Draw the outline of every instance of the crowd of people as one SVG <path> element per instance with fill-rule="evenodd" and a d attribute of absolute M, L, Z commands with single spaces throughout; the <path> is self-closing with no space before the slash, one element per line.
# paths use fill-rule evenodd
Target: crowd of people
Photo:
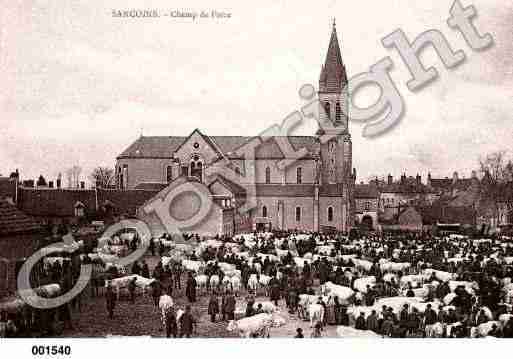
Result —
<path fill-rule="evenodd" d="M 169 235 L 151 240 L 147 257 L 134 262 L 129 268 L 99 265 L 87 255 L 73 255 L 63 261 L 55 261 L 45 269 L 50 282 L 59 283 L 63 293 L 72 288 L 79 275 L 82 263 L 96 265 L 88 291 L 92 297 L 104 294 L 108 318 L 115 319 L 118 296 L 109 280 L 129 274 L 153 279 L 150 295 L 157 311 L 161 296 L 184 297 L 188 303 L 178 317 L 178 310 L 167 311 L 163 320 L 167 337 L 191 337 L 198 322 L 194 314 L 198 294 L 203 288 L 197 279 L 199 274 L 207 278 L 208 305 L 205 313 L 212 323 L 232 321 L 244 317 L 251 317 L 266 311 L 256 299 L 266 296 L 277 308 L 283 305 L 291 316 L 306 320 L 308 305 L 317 304 L 323 307 L 323 315 L 313 326 L 311 336 L 320 338 L 327 326 L 350 326 L 357 330 L 372 332 L 385 337 L 469 337 L 474 336 L 513 337 L 513 319 L 511 302 L 513 270 L 513 242 L 506 238 L 471 238 L 460 236 L 436 236 L 426 233 L 367 234 L 350 238 L 337 234 L 277 232 L 273 233 L 251 233 L 247 235 L 209 239 L 211 245 L 199 245 L 205 240 L 196 235 L 185 236 L 186 250 L 175 251 L 162 243 L 169 242 Z M 72 301 L 52 310 L 43 310 L 38 313 L 44 319 L 17 315 L 4 311 L 0 313 L 0 334 L 7 336 L 26 335 L 28 330 L 38 325 L 42 334 L 52 334 L 52 321 L 58 319 L 64 323 L 64 329 L 72 330 L 72 308 L 80 311 L 82 299 L 80 294 Z M 350 289 L 352 295 L 346 298 L 328 292 L 326 283 Z M 128 302 L 133 304 L 136 300 L 137 284 L 135 276 L 127 284 Z M 235 288 L 225 277 L 239 276 L 241 288 Z M 130 251 L 138 247 L 138 238 L 125 244 Z M 183 265 L 184 260 L 201 264 L 192 270 Z M 147 261 L 155 256 L 159 259 L 152 269 Z M 396 297 L 400 306 L 385 302 Z M 298 328 L 296 338 L 304 337 L 303 330 Z M 243 305 L 244 311 L 239 313 L 238 307 Z M 172 260 L 163 260 L 171 253 Z M 483 324 L 487 330 L 478 330 Z M 226 267 L 235 268 L 227 273 Z M 214 275 L 218 279 L 211 285 Z M 256 278 L 257 286 L 251 281 Z"/>

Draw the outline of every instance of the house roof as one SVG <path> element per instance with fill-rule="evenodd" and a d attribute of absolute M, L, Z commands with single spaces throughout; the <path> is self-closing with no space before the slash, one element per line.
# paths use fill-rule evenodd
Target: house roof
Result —
<path fill-rule="evenodd" d="M 378 198 L 379 196 L 379 192 L 376 186 L 368 184 L 358 184 L 356 185 L 355 186 L 355 190 L 354 195 L 355 199 L 363 199 Z"/>
<path fill-rule="evenodd" d="M 383 193 L 399 193 L 408 194 L 423 193 L 427 193 L 428 189 L 425 185 L 407 182 L 405 183 L 398 183 L 386 184 L 380 187 L 379 191 Z"/>
<path fill-rule="evenodd" d="M 157 192 L 161 190 L 167 186 L 167 183 L 153 182 L 142 182 L 138 184 L 137 184 L 134 189 L 137 190 L 144 190 L 157 191 Z"/>
<path fill-rule="evenodd" d="M 472 207 L 465 206 L 453 207 L 437 204 L 431 206 L 418 208 L 418 210 L 421 214 L 423 219 L 423 224 L 431 225 L 439 223 L 450 223 L 471 224 L 475 224 L 476 212 Z"/>
<path fill-rule="evenodd" d="M 4 199 L 7 197 L 13 198 L 15 197 L 16 187 L 16 181 L 8 177 L 0 177 L 0 200 Z"/>
<path fill-rule="evenodd" d="M 429 180 L 429 184 L 433 189 L 446 191 L 452 189 L 465 190 L 472 186 L 474 183 L 478 183 L 478 180 L 475 178 L 460 178 L 456 179 L 450 178 L 432 178 Z"/>
<path fill-rule="evenodd" d="M 246 195 L 246 191 L 243 187 L 236 183 L 222 176 L 217 176 L 217 178 L 208 186 L 210 190 L 211 186 L 215 183 L 218 182 L 225 186 L 233 195 L 238 196 L 244 196 Z"/>
<path fill-rule="evenodd" d="M 148 200 L 156 195 L 160 191 L 154 190 L 128 190 L 106 189 L 98 189 L 98 203 L 101 204 L 107 201 L 111 201 L 115 213 L 135 215 L 138 208 Z"/>
<path fill-rule="evenodd" d="M 188 137 L 178 136 L 141 136 L 118 156 L 118 159 L 125 158 L 172 158 L 173 153 L 186 141 Z M 229 158 L 240 158 L 236 155 L 233 152 L 245 144 L 255 139 L 255 137 L 245 136 L 206 136 L 202 134 L 205 139 L 215 147 L 219 148 L 220 151 Z M 309 153 L 313 154 L 317 153 L 319 146 L 317 138 L 313 136 L 287 136 L 287 139 L 295 150 L 306 148 Z M 271 139 L 262 143 L 256 148 L 255 155 L 256 158 L 284 158 L 283 154 L 275 140 Z"/>
<path fill-rule="evenodd" d="M 4 236 L 16 234 L 29 233 L 37 232 L 41 228 L 40 225 L 33 217 L 29 216 L 20 210 L 14 205 L 5 200 L 0 200 L 0 236 Z"/>
<path fill-rule="evenodd" d="M 86 211 L 95 208 L 95 190 L 56 189 L 21 188 L 19 192 L 18 201 L 18 207 L 27 214 L 34 216 L 65 217 L 74 216 L 74 210 L 76 202 L 81 202 L 84 206 Z"/>
<path fill-rule="evenodd" d="M 147 200 L 159 192 L 155 190 L 127 190 L 105 189 L 98 189 L 96 195 L 94 190 L 47 189 L 32 189 L 22 188 L 19 193 L 18 204 L 19 208 L 24 212 L 32 216 L 51 217 L 70 217 L 75 215 L 74 211 L 75 205 L 79 202 L 83 205 L 86 212 L 96 210 L 96 199 L 99 206 L 107 202 L 111 203 L 116 213 L 125 214 L 135 214 L 136 209 Z"/>

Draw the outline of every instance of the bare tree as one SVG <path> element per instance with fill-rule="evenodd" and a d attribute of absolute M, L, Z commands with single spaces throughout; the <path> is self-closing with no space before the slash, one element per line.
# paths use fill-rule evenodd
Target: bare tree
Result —
<path fill-rule="evenodd" d="M 513 176 L 513 165 L 512 161 L 507 159 L 505 151 L 498 151 L 488 154 L 485 158 L 481 158 L 479 162 L 480 167 L 480 171 L 482 175 L 481 186 L 481 193 L 482 203 L 488 208 L 492 209 L 492 214 L 498 224 L 499 218 L 499 210 L 502 205 L 506 205 L 510 209 L 513 203 L 513 197 L 511 191 L 511 183 Z"/>
<path fill-rule="evenodd" d="M 68 183 L 68 187 L 71 188 L 78 188 L 80 184 L 80 176 L 82 169 L 79 165 L 75 165 L 74 166 L 66 170 L 66 175 Z"/>
<path fill-rule="evenodd" d="M 93 170 L 90 176 L 90 179 L 97 187 L 106 188 L 110 187 L 112 185 L 114 177 L 114 170 L 110 168 L 106 167 L 103 167 L 99 166 Z"/>
<path fill-rule="evenodd" d="M 82 169 L 80 166 L 76 165 L 72 167 L 72 171 L 74 187 L 77 188 L 79 188 L 80 180 L 80 175 L 82 171 Z"/>
<path fill-rule="evenodd" d="M 66 176 L 68 188 L 72 188 L 73 186 L 73 173 L 72 168 L 70 168 L 66 170 Z"/>

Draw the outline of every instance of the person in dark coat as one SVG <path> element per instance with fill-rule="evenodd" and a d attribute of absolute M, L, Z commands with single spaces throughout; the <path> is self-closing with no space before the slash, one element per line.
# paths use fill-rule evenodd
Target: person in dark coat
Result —
<path fill-rule="evenodd" d="M 367 328 L 365 317 L 363 312 L 361 312 L 359 316 L 356 320 L 355 325 L 355 329 L 360 330 L 366 330 Z"/>
<path fill-rule="evenodd" d="M 137 261 L 133 264 L 132 269 L 132 274 L 135 274 L 140 275 L 141 273 L 142 268 L 140 266 L 138 262 Z"/>
<path fill-rule="evenodd" d="M 154 303 L 155 307 L 158 307 L 159 303 L 160 296 L 162 295 L 162 286 L 160 281 L 158 280 L 156 280 L 156 281 L 152 283 L 152 296 Z"/>
<path fill-rule="evenodd" d="M 113 319 L 114 315 L 114 310 L 116 302 L 116 296 L 110 283 L 110 281 L 107 286 L 106 297 L 106 301 L 107 309 L 109 316 L 110 319 Z"/>
<path fill-rule="evenodd" d="M 215 296 L 217 295 L 212 294 L 210 298 L 209 304 L 208 307 L 208 313 L 210 316 L 212 324 L 213 323 L 215 322 L 216 316 L 219 312 L 219 302 L 217 297 Z"/>
<path fill-rule="evenodd" d="M 175 309 L 170 308 L 166 313 L 165 321 L 166 329 L 166 338 L 170 338 L 172 334 L 174 338 L 176 338 L 178 334 L 178 328 L 176 314 L 174 310 Z"/>
<path fill-rule="evenodd" d="M 186 286 L 186 295 L 190 303 L 191 302 L 192 303 L 196 302 L 196 286 L 197 284 L 195 279 L 192 275 L 192 273 L 189 273 L 188 276 Z"/>
<path fill-rule="evenodd" d="M 151 256 L 154 256 L 155 254 L 155 242 L 153 238 L 150 238 L 149 247 L 150 253 L 151 251 Z"/>
<path fill-rule="evenodd" d="M 303 332 L 302 328 L 297 328 L 296 331 L 297 334 L 293 337 L 296 338 L 304 338 Z"/>
<path fill-rule="evenodd" d="M 278 281 L 276 280 L 278 279 L 273 278 L 270 283 L 270 300 L 274 302 L 275 306 L 278 306 L 278 302 L 280 298 L 281 294 L 280 286 Z"/>
<path fill-rule="evenodd" d="M 226 298 L 225 309 L 228 321 L 229 320 L 234 320 L 234 315 L 236 304 L 236 300 L 234 295 L 230 292 L 229 291 Z"/>
<path fill-rule="evenodd" d="M 150 272 L 148 264 L 144 261 L 143 262 L 141 273 L 141 277 L 142 276 L 146 278 L 150 278 Z"/>
<path fill-rule="evenodd" d="M 254 315 L 255 313 L 254 305 L 255 303 L 254 299 L 252 296 L 249 298 L 248 299 L 245 313 L 245 317 L 249 317 Z"/>
<path fill-rule="evenodd" d="M 192 314 L 191 311 L 191 306 L 187 304 L 185 312 L 180 318 L 180 337 L 183 337 L 190 338 L 194 331 L 194 330 L 196 323 L 195 319 Z"/>
<path fill-rule="evenodd" d="M 340 325 L 347 326 L 349 326 L 349 316 L 347 312 L 347 306 L 343 305 L 342 305 L 340 309 Z"/>
<path fill-rule="evenodd" d="M 130 297 L 130 299 L 131 303 L 135 303 L 135 299 L 136 283 L 137 278 L 134 277 L 129 283 L 128 285 L 128 289 Z"/>

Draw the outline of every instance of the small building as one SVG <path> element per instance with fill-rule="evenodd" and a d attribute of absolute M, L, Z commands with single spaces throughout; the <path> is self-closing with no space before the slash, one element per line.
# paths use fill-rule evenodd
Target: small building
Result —
<path fill-rule="evenodd" d="M 378 222 L 379 200 L 379 192 L 376 186 L 371 184 L 357 184 L 355 187 L 355 192 L 354 196 L 355 200 L 355 220 L 357 223 L 358 227 L 370 230 L 376 230 L 379 226 Z"/>
<path fill-rule="evenodd" d="M 37 250 L 43 237 L 41 231 L 41 227 L 37 220 L 19 210 L 13 203 L 6 200 L 0 200 L 0 297 L 16 290 L 16 274 L 20 264 Z"/>

